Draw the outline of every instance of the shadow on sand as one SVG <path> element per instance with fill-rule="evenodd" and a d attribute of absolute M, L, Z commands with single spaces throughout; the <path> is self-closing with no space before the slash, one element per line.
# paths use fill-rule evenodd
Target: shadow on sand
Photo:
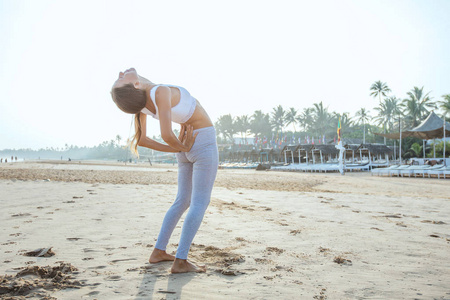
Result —
<path fill-rule="evenodd" d="M 198 273 L 171 274 L 169 270 L 173 262 L 162 262 L 157 264 L 152 264 L 148 263 L 142 267 L 143 277 L 137 294 L 135 299 L 143 300 L 146 299 L 181 299 L 183 287 L 189 283 L 193 278 L 199 275 Z"/>

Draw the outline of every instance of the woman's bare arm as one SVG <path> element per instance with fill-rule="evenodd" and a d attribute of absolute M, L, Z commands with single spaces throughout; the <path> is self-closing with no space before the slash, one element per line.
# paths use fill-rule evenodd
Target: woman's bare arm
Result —
<path fill-rule="evenodd" d="M 163 152 L 170 152 L 174 153 L 176 152 L 180 152 L 180 150 L 175 149 L 167 145 L 158 142 L 154 140 L 147 137 L 146 132 L 146 123 L 147 115 L 142 113 L 140 113 L 140 114 L 141 136 L 138 145 L 144 147 L 152 149 Z"/>
<path fill-rule="evenodd" d="M 186 138 L 181 142 L 175 135 L 172 130 L 171 103 L 171 91 L 169 87 L 165 86 L 161 86 L 156 90 L 155 97 L 155 101 L 158 108 L 159 117 L 160 121 L 161 135 L 162 139 L 172 148 L 184 152 L 188 152 L 191 148 L 194 143 L 197 133 L 193 136 L 193 130 L 192 126 L 187 127 Z"/>

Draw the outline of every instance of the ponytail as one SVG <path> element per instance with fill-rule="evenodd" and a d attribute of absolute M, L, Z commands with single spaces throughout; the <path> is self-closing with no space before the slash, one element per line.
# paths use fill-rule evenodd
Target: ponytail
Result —
<path fill-rule="evenodd" d="M 135 127 L 135 134 L 133 138 L 130 143 L 130 148 L 132 153 L 139 157 L 139 154 L 137 148 L 140 141 L 142 132 L 140 120 L 140 113 L 136 113 L 138 114 L 135 114 L 135 121 L 134 119 Z"/>

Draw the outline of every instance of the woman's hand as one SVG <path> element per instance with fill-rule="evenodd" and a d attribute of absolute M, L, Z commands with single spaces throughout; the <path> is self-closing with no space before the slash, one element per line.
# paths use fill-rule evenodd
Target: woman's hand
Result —
<path fill-rule="evenodd" d="M 180 130 L 178 138 L 180 142 L 183 142 L 184 139 L 186 134 L 186 125 L 184 124 L 182 124 Z"/>
<path fill-rule="evenodd" d="M 180 132 L 179 139 L 187 149 L 186 153 L 187 152 L 190 151 L 195 141 L 197 134 L 198 136 L 198 132 L 194 135 L 193 131 L 193 127 L 190 125 L 185 125 L 183 124 Z"/>

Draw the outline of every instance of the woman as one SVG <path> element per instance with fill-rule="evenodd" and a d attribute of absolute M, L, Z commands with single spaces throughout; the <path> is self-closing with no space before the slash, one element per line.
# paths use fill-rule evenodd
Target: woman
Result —
<path fill-rule="evenodd" d="M 157 85 L 137 74 L 134 68 L 119 73 L 119 77 L 114 84 L 111 92 L 113 100 L 120 109 L 127 113 L 135 114 L 135 123 L 136 131 L 132 143 L 132 150 L 137 153 L 137 145 L 159 151 L 176 153 L 178 164 L 178 191 L 175 201 L 166 213 L 155 247 L 149 259 L 150 263 L 155 263 L 163 261 L 174 261 L 171 269 L 171 273 L 198 272 L 206 272 L 205 267 L 197 266 L 187 261 L 188 251 L 195 235 L 200 225 L 209 202 L 218 167 L 218 154 L 215 129 L 209 117 L 198 101 L 190 95 L 186 89 L 172 85 Z M 165 252 L 170 237 L 177 223 L 182 215 L 189 207 L 189 210 L 185 218 L 179 243 L 175 257 Z M 146 137 L 146 118 L 148 114 L 159 120 L 162 139 L 168 144 L 163 144 Z M 181 124 L 181 130 L 177 139 L 172 130 L 172 121 Z"/>

